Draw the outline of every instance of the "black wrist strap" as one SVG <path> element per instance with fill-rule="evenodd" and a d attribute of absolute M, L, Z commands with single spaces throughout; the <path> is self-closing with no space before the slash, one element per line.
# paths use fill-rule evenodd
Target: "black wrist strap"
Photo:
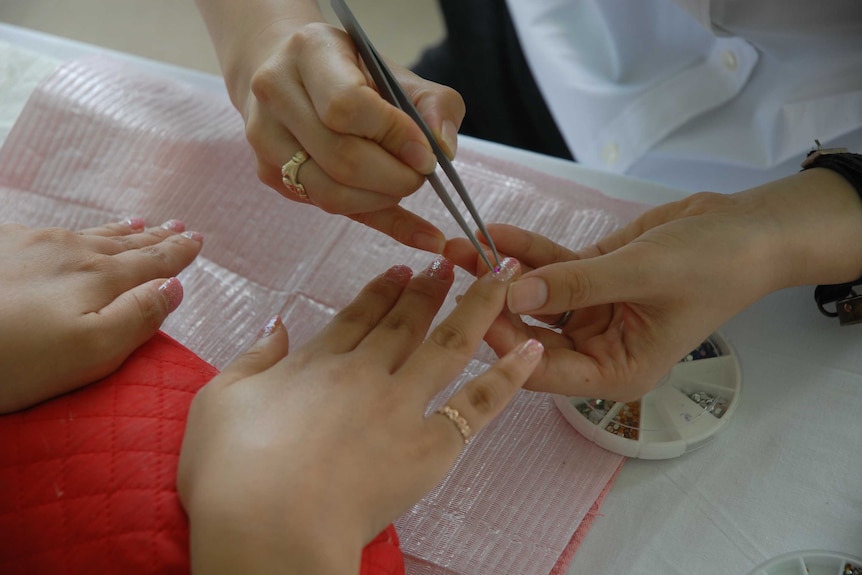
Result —
<path fill-rule="evenodd" d="M 831 284 L 819 285 L 815 288 L 814 297 L 820 312 L 829 317 L 839 317 L 841 325 L 848 325 L 862 322 L 862 297 L 856 294 L 855 287 L 862 285 L 862 276 L 859 279 L 841 284 Z M 817 149 L 812 151 L 802 163 L 803 170 L 814 168 L 824 168 L 836 172 L 848 181 L 862 200 L 862 154 L 849 153 L 846 149 L 841 148 L 833 149 L 823 149 L 816 139 Z M 837 308 L 834 312 L 827 310 L 825 306 L 834 302 Z"/>

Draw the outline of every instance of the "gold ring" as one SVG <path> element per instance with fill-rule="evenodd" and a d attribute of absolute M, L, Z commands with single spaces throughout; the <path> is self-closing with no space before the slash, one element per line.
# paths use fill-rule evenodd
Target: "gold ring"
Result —
<path fill-rule="evenodd" d="M 282 166 L 281 172 L 283 182 L 287 189 L 303 200 L 308 200 L 309 197 L 303 185 L 297 181 L 299 170 L 303 163 L 310 159 L 308 154 L 305 150 L 300 149 L 293 155 L 289 161 Z"/>
<path fill-rule="evenodd" d="M 550 327 L 556 329 L 560 329 L 564 327 L 568 322 L 573 314 L 573 310 L 569 310 L 564 312 L 560 318 L 555 322 L 549 325 Z"/>
<path fill-rule="evenodd" d="M 448 418 L 456 427 L 463 439 L 465 445 L 469 444 L 472 438 L 472 432 L 468 422 L 463 416 L 461 416 L 458 410 L 447 405 L 444 405 L 436 410 L 435 412 Z"/>

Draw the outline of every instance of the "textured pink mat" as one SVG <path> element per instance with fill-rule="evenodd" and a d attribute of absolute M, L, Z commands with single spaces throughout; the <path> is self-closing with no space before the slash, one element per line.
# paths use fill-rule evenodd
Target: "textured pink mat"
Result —
<path fill-rule="evenodd" d="M 252 341 L 257 331 L 276 311 L 282 314 L 295 346 L 320 329 L 371 277 L 398 262 L 422 269 L 432 256 L 405 248 L 380 234 L 342 218 L 285 200 L 256 180 L 253 158 L 244 140 L 241 120 L 223 96 L 201 93 L 180 83 L 147 76 L 104 58 L 65 64 L 33 94 L 0 153 L 0 202 L 3 220 L 37 226 L 59 225 L 76 229 L 131 215 L 144 216 L 151 225 L 177 217 L 206 236 L 203 254 L 181 276 L 187 298 L 164 326 L 165 331 L 220 369 Z M 623 458 L 588 443 L 570 427 L 545 395 L 523 391 L 502 416 L 467 448 L 446 480 L 397 522 L 410 574 L 513 573 L 543 575 L 563 572 L 589 521 L 576 533 L 592 509 L 593 516 Z M 456 163 L 486 222 L 505 221 L 537 230 L 574 248 L 594 241 L 642 211 L 642 206 L 609 198 L 597 192 L 464 149 Z M 427 185 L 405 203 L 452 236 L 461 232 Z M 483 348 L 449 391 L 486 368 L 495 356 Z M 471 279 L 462 273 L 443 311 L 447 311 Z"/>

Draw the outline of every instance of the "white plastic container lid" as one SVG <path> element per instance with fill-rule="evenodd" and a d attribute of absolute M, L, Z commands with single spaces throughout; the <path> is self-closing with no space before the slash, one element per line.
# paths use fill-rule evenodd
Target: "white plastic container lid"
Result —
<path fill-rule="evenodd" d="M 862 575 L 862 559 L 838 552 L 814 550 L 816 551 L 803 551 L 783 554 L 755 568 L 749 575 Z"/>
<path fill-rule="evenodd" d="M 728 424 L 739 402 L 741 386 L 741 372 L 737 355 L 727 340 L 718 333 L 714 333 L 700 346 L 674 366 L 665 378 L 640 400 L 625 403 L 579 397 L 555 396 L 554 402 L 569 422 L 585 437 L 608 450 L 628 457 L 648 459 L 664 459 L 676 457 L 701 446 L 713 439 L 716 433 Z"/>

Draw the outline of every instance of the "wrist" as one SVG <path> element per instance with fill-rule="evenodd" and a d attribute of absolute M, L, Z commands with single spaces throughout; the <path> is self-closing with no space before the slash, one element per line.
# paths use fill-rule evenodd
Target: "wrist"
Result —
<path fill-rule="evenodd" d="M 774 268 L 774 289 L 802 285 L 851 281 L 862 275 L 862 202 L 855 190 L 843 177 L 829 170 L 815 168 L 738 194 L 756 201 L 765 216 L 763 220 L 772 222 L 767 239 L 766 264 Z"/>
<path fill-rule="evenodd" d="M 273 518 L 272 506 L 227 505 L 223 501 L 214 505 L 199 503 L 189 515 L 191 562 L 193 575 L 214 575 L 242 573 L 246 575 L 281 573 L 292 575 L 338 574 L 354 575 L 360 571 L 361 545 L 351 546 L 340 540 L 335 530 L 316 529 L 296 518 L 302 514 L 289 513 Z"/>

